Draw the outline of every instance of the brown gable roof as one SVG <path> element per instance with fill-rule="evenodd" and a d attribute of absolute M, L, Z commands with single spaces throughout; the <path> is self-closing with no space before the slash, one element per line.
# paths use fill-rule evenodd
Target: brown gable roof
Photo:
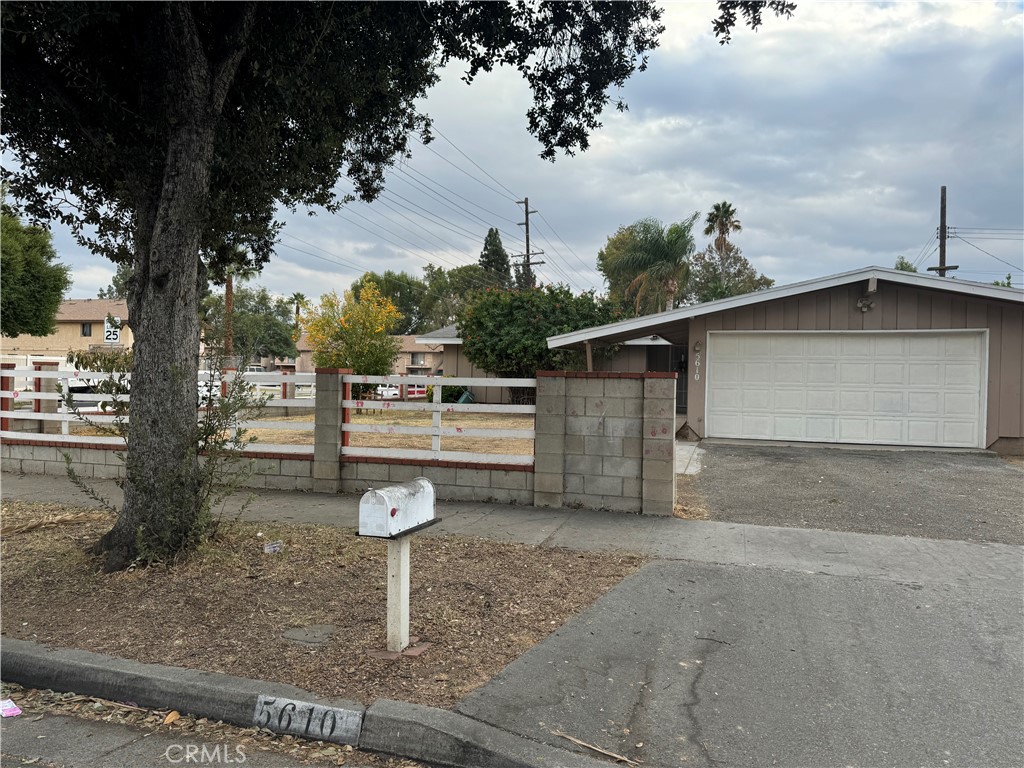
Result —
<path fill-rule="evenodd" d="M 66 300 L 62 302 L 56 317 L 56 322 L 103 322 L 108 315 L 121 318 L 122 322 L 128 323 L 128 309 L 126 300 L 94 299 L 80 299 L 78 300 Z"/>

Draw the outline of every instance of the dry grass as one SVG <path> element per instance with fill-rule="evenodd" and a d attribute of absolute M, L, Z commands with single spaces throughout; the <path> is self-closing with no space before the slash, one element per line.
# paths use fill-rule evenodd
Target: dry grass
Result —
<path fill-rule="evenodd" d="M 301 424 L 309 424 L 308 429 L 296 430 L 285 430 L 254 427 L 249 430 L 250 435 L 256 438 L 255 450 L 261 444 L 308 445 L 312 451 L 314 420 L 313 414 L 281 417 L 275 415 L 273 409 L 266 409 L 260 420 Z M 497 438 L 444 436 L 441 440 L 443 450 L 498 454 L 529 455 L 533 454 L 533 438 Z M 496 414 L 450 413 L 442 416 L 442 426 L 481 429 L 532 430 L 534 426 L 534 417 L 529 414 Z M 432 414 L 428 412 L 370 409 L 353 411 L 352 422 L 356 424 L 430 427 L 432 422 Z M 350 444 L 354 447 L 397 448 L 424 450 L 431 450 L 431 437 L 426 435 L 351 433 Z M 103 433 L 86 424 L 77 423 L 70 426 L 71 434 L 82 436 L 95 436 Z"/>
<path fill-rule="evenodd" d="M 677 474 L 675 479 L 676 485 L 676 502 L 673 511 L 673 517 L 685 519 L 704 520 L 709 519 L 710 512 L 706 505 L 706 500 L 697 488 L 696 475 Z"/>
<path fill-rule="evenodd" d="M 58 527 L 38 527 L 3 538 L 2 623 L 5 635 L 58 646 L 74 647 L 131 659 L 291 683 L 325 696 L 370 702 L 383 697 L 442 707 L 451 706 L 640 566 L 641 557 L 604 553 L 581 553 L 459 537 L 418 537 L 412 545 L 411 633 L 433 644 L 423 656 L 389 661 L 370 658 L 365 651 L 385 647 L 386 543 L 354 536 L 354 531 L 323 526 L 223 523 L 216 540 L 189 561 L 171 569 L 156 567 L 105 576 L 83 550 L 112 523 L 107 520 L 70 520 Z M 15 525 L 84 511 L 47 505 L 4 503 L 4 523 Z M 293 645 L 280 638 L 285 629 L 328 623 L 338 628 L 326 645 L 316 648 Z M 265 555 L 263 542 L 282 539 L 284 552 Z"/>

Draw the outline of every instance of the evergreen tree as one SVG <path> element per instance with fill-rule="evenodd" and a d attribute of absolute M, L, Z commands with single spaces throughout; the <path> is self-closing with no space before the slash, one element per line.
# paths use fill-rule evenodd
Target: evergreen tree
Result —
<path fill-rule="evenodd" d="M 503 246 L 499 232 L 496 228 L 490 228 L 487 233 L 478 263 L 485 271 L 489 277 L 494 279 L 496 287 L 507 288 L 512 286 L 513 280 L 509 256 Z"/>

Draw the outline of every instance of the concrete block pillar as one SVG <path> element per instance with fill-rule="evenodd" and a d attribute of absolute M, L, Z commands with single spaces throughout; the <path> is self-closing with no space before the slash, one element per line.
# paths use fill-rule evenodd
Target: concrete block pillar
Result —
<path fill-rule="evenodd" d="M 675 502 L 675 423 L 676 373 L 648 372 L 643 374 L 642 483 L 642 513 L 652 515 L 672 515 Z"/>
<path fill-rule="evenodd" d="M 342 427 L 347 411 L 342 405 L 349 385 L 343 384 L 342 375 L 351 373 L 350 369 L 326 368 L 317 368 L 315 372 L 316 391 L 315 398 L 314 452 L 313 471 L 313 492 L 336 493 L 341 490 L 341 453 L 343 441 Z"/>
<path fill-rule="evenodd" d="M 34 391 L 41 393 L 57 393 L 58 380 L 50 378 L 35 378 L 34 383 Z M 34 412 L 48 414 L 56 414 L 59 410 L 60 401 L 55 400 L 35 400 L 34 405 Z M 57 421 L 38 421 L 38 433 L 57 434 L 62 431 L 62 424 Z M 36 371 L 51 371 L 56 372 L 59 368 L 59 363 L 55 361 L 35 362 L 33 366 Z"/>
<path fill-rule="evenodd" d="M 564 498 L 564 481 L 566 401 L 566 378 L 564 372 L 553 372 L 537 371 L 534 482 L 534 505 L 540 507 L 562 507 Z"/>

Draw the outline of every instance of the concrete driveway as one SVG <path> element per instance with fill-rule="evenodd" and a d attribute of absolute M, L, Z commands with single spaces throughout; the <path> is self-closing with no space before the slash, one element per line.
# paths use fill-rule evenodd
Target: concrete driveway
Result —
<path fill-rule="evenodd" d="M 910 450 L 874 450 L 812 446 L 777 446 L 703 442 L 702 469 L 689 488 L 695 489 L 712 520 L 738 523 L 957 540 L 1024 544 L 1024 470 L 989 453 Z"/>

